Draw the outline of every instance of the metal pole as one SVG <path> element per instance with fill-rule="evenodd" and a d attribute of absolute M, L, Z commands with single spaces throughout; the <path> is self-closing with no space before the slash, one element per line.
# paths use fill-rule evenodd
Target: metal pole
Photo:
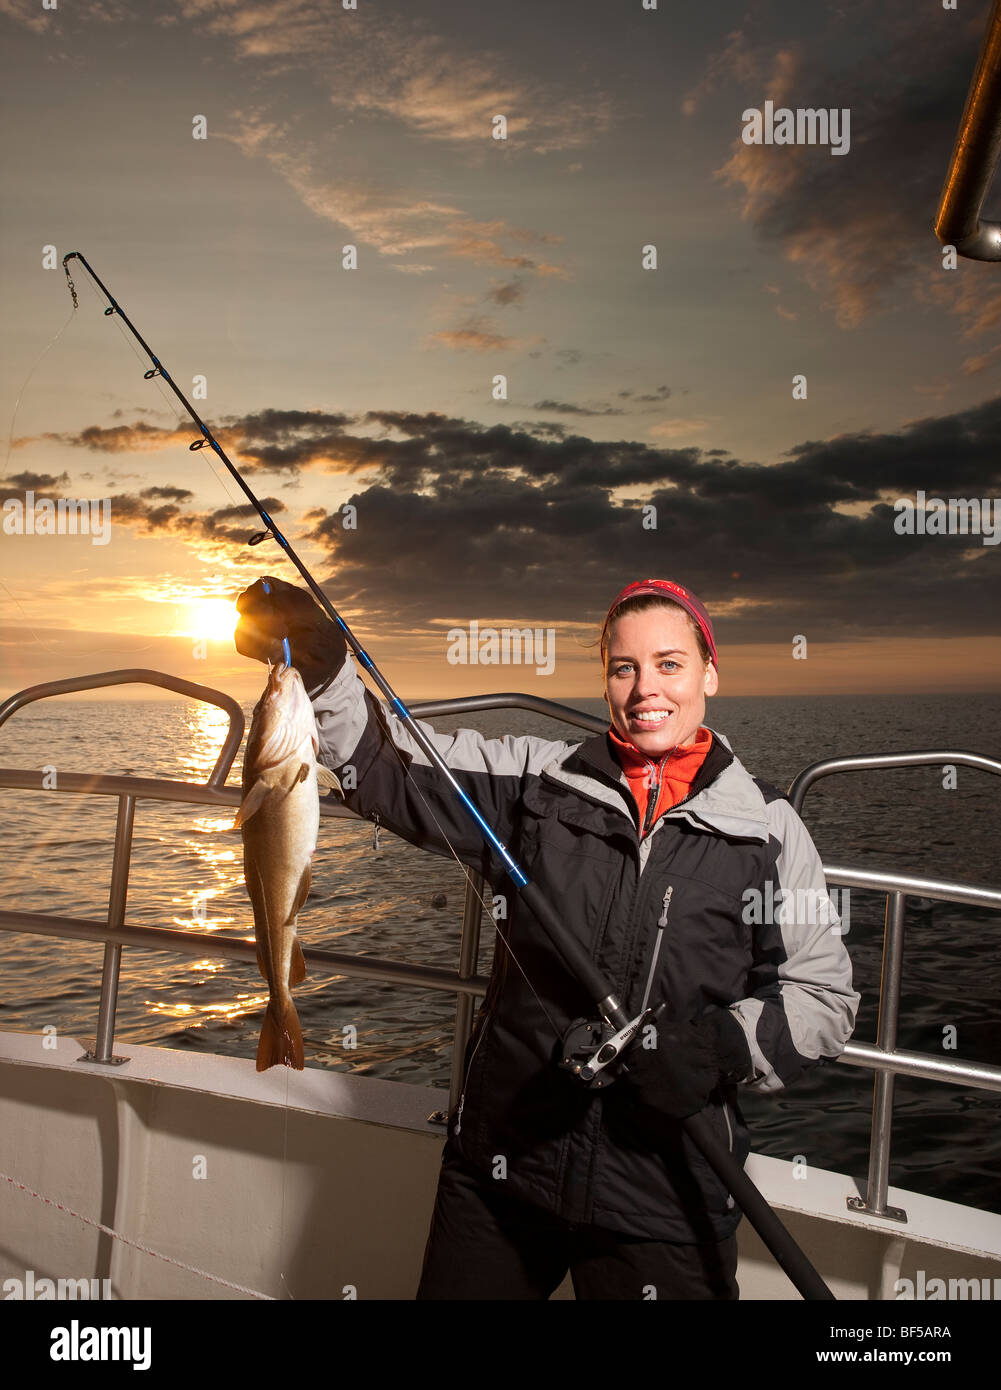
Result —
<path fill-rule="evenodd" d="M 101 991 L 95 1048 L 79 1060 L 108 1065 L 120 1065 L 129 1060 L 126 1056 L 116 1056 L 112 1053 L 116 1016 L 117 999 L 122 945 L 108 942 L 105 946 Z M 119 802 L 108 912 L 108 927 L 119 930 L 124 924 L 135 808 L 135 797 L 128 795 L 119 797 Z"/>
<path fill-rule="evenodd" d="M 995 0 L 962 116 L 940 199 L 934 226 L 935 234 L 943 245 L 954 245 L 958 254 L 968 258 L 986 261 L 1001 261 L 1001 223 L 981 221 L 980 214 L 985 197 L 990 188 L 1001 153 L 1001 0 Z"/>
<path fill-rule="evenodd" d="M 893 1220 L 906 1221 L 906 1212 L 902 1209 L 888 1206 L 886 1201 L 889 1178 L 889 1164 L 895 1077 L 893 1073 L 881 1070 L 875 1074 L 874 1085 L 869 1166 L 866 1199 L 850 1198 L 848 1204 L 850 1208 Z M 900 892 L 887 894 L 886 903 L 879 1013 L 876 1044 L 879 1051 L 889 1053 L 896 1048 L 901 986 L 904 934 L 905 896 Z"/>

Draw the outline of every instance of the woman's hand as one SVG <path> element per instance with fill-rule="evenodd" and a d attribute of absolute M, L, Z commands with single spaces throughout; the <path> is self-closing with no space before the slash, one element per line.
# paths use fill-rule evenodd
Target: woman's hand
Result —
<path fill-rule="evenodd" d="M 648 1049 L 638 1040 L 627 1050 L 622 1080 L 638 1105 L 663 1117 L 679 1120 L 702 1111 L 720 1080 L 739 1080 L 751 1070 L 750 1054 L 740 1026 L 726 1008 L 713 1008 L 696 1023 L 682 1022 L 665 1017 L 665 1004 L 654 1010 L 656 1045 Z"/>
<path fill-rule="evenodd" d="M 241 616 L 234 634 L 235 649 L 241 654 L 258 660 L 279 663 L 284 660 L 283 638 L 288 638 L 292 663 L 299 671 L 308 694 L 312 697 L 320 693 L 341 668 L 348 649 L 340 628 L 328 618 L 307 591 L 276 578 L 268 576 L 256 582 L 238 596 L 236 606 Z"/>

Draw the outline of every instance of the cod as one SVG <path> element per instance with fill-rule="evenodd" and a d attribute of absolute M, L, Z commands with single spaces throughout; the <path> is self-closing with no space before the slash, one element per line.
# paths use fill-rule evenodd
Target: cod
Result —
<path fill-rule="evenodd" d="M 304 1066 L 302 1032 L 290 990 L 306 977 L 305 963 L 296 932 L 297 918 L 311 887 L 311 865 L 319 824 L 319 785 L 340 791 L 339 779 L 316 762 L 318 746 L 315 718 L 299 672 L 292 666 L 271 666 L 265 689 L 254 711 L 243 767 L 241 804 L 234 824 L 241 828 L 245 881 L 254 912 L 258 966 L 269 987 L 269 999 L 260 1037 L 256 1065 L 259 1072 L 279 1063 L 301 1070 Z"/>

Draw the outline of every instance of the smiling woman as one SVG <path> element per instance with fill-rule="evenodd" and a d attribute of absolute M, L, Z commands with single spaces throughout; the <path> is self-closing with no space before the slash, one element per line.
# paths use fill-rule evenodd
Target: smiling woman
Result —
<path fill-rule="evenodd" d="M 693 1115 L 731 1155 L 737 1177 L 751 1146 L 737 1091 L 779 1092 L 818 1062 L 839 1056 L 852 1030 L 859 1000 L 816 848 L 783 794 L 747 773 L 724 738 L 702 725 L 706 698 L 717 691 L 716 648 L 710 615 L 692 592 L 671 580 L 638 580 L 612 600 L 601 636 L 611 727 L 581 744 L 514 736 L 491 740 L 468 728 L 447 736 L 418 724 L 433 761 L 401 716 L 368 693 L 335 627 L 303 591 L 268 577 L 241 594 L 237 651 L 264 661 L 287 632 L 295 666 L 312 646 L 328 655 L 313 695 L 321 764 L 340 778 L 348 808 L 427 851 L 452 855 L 488 877 L 505 914 L 497 930 L 493 980 L 467 1045 L 460 1099 L 451 1112 L 418 1299 L 548 1299 L 570 1269 L 577 1299 L 681 1298 L 734 1300 L 740 1207 L 689 1135 Z M 581 1019 L 583 968 L 594 965 L 600 977 L 591 997 L 613 999 L 624 1020 L 648 1019 L 641 1045 L 633 1034 L 623 1070 L 585 1077 L 583 1063 L 610 1042 L 613 1021 Z M 510 844 L 517 870 L 545 903 L 560 903 L 560 919 L 551 935 L 524 891 L 512 899 L 503 892 L 500 860 L 487 861 L 480 833 L 450 801 L 454 779 L 474 806 L 487 808 L 500 845 Z M 745 919 L 746 894 L 800 889 L 817 911 L 769 913 L 767 922 Z"/>

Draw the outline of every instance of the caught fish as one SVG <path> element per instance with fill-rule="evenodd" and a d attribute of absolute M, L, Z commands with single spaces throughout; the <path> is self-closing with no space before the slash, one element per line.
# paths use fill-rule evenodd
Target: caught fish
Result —
<path fill-rule="evenodd" d="M 299 1069 L 304 1067 L 302 1032 L 290 990 L 306 977 L 305 961 L 296 933 L 297 917 L 310 891 L 311 865 L 319 824 L 319 785 L 340 790 L 338 778 L 317 763 L 318 744 L 314 713 L 298 671 L 292 666 L 270 666 L 267 685 L 254 711 L 243 767 L 242 801 L 234 824 L 241 828 L 246 886 L 254 911 L 258 966 L 271 992 L 256 1054 L 258 1072 L 280 1063 Z"/>

